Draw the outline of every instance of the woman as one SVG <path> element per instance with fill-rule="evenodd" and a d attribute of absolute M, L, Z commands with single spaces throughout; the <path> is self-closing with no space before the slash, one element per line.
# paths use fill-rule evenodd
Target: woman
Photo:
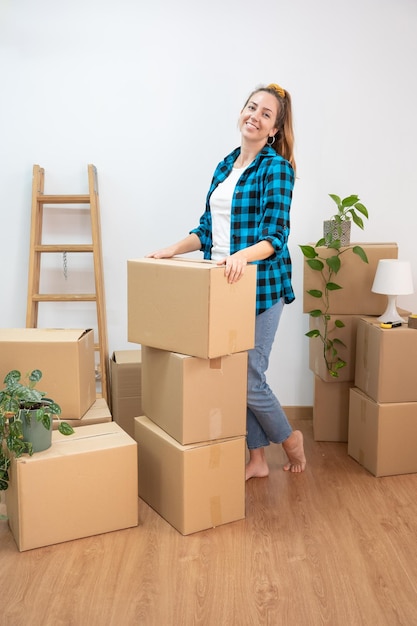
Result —
<path fill-rule="evenodd" d="M 255 90 L 248 98 L 239 116 L 239 127 L 241 134 L 241 146 L 232 152 L 217 166 L 207 195 L 206 208 L 198 227 L 192 230 L 188 236 L 177 243 L 148 255 L 154 258 L 166 258 L 202 249 L 205 258 L 214 260 L 225 267 L 225 276 L 231 284 L 242 278 L 247 263 L 257 263 L 257 284 L 255 346 L 248 354 L 247 441 L 249 460 L 246 467 L 246 478 L 269 476 L 269 469 L 265 456 L 265 447 L 271 443 L 281 443 L 288 457 L 284 470 L 302 473 L 306 464 L 302 433 L 297 430 L 293 431 L 279 402 L 268 385 L 265 376 L 272 346 L 284 304 L 295 300 L 291 282 L 291 261 L 287 245 L 290 227 L 289 217 L 295 174 L 291 101 L 290 94 L 279 85 L 272 84 Z"/>

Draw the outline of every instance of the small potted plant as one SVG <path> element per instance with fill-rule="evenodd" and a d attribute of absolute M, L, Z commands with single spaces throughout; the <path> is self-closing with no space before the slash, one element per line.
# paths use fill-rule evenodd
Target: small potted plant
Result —
<path fill-rule="evenodd" d="M 368 212 L 365 206 L 359 202 L 358 195 L 351 195 L 343 199 L 334 194 L 329 194 L 338 206 L 338 213 L 328 222 L 333 222 L 333 228 L 314 245 L 299 245 L 310 269 L 320 274 L 322 288 L 307 290 L 309 295 L 317 299 L 318 307 L 309 311 L 310 318 L 319 318 L 321 329 L 315 328 L 306 333 L 307 337 L 320 339 L 323 347 L 323 356 L 327 370 L 332 378 L 338 378 L 340 369 L 346 366 L 346 362 L 339 356 L 339 349 L 346 346 L 337 336 L 337 330 L 345 326 L 344 322 L 336 317 L 331 325 L 331 292 L 344 288 L 334 280 L 342 265 L 342 255 L 350 252 L 357 255 L 363 262 L 368 263 L 367 255 L 361 246 L 357 245 L 352 246 L 346 245 L 342 238 L 340 227 L 344 222 L 350 221 L 350 216 L 356 225 L 363 229 L 364 225 L 363 221 L 356 211 L 368 218 Z M 321 256 L 319 250 L 324 247 L 334 250 L 334 254 Z"/>
<path fill-rule="evenodd" d="M 7 489 L 9 480 L 8 471 L 10 460 L 7 450 L 13 453 L 18 457 L 25 453 L 32 454 L 48 448 L 51 444 L 53 417 L 61 414 L 61 407 L 54 401 L 46 397 L 46 393 L 35 389 L 35 385 L 42 377 L 42 371 L 34 370 L 26 376 L 27 384 L 21 383 L 21 372 L 12 369 L 6 376 L 4 380 L 5 387 L 0 392 L 0 490 Z M 62 434 L 67 435 L 74 433 L 74 429 L 67 423 L 60 421 L 58 429 Z"/>
<path fill-rule="evenodd" d="M 337 204 L 337 212 L 329 220 L 325 220 L 323 224 L 323 236 L 325 241 L 324 245 L 330 246 L 333 241 L 340 241 L 340 246 L 346 246 L 350 244 L 351 224 L 352 220 L 359 228 L 364 229 L 364 223 L 363 218 L 368 219 L 368 212 L 365 206 L 361 203 L 358 195 L 354 194 L 348 196 L 342 199 L 336 194 L 329 194 L 330 198 Z"/>

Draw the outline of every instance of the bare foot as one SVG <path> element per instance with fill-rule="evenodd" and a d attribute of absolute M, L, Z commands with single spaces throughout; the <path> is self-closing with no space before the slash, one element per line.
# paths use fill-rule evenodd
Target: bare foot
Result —
<path fill-rule="evenodd" d="M 269 468 L 265 457 L 264 448 L 257 448 L 249 451 L 250 457 L 249 461 L 246 466 L 246 480 L 247 480 L 253 477 L 267 477 L 269 474 Z"/>
<path fill-rule="evenodd" d="M 298 473 L 304 471 L 306 464 L 306 460 L 304 452 L 303 435 L 301 431 L 295 430 L 282 444 L 288 458 L 288 463 L 284 465 L 283 470 Z"/>

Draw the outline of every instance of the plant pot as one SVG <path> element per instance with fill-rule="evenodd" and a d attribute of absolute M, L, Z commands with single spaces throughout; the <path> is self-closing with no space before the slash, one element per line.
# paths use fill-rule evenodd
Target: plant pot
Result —
<path fill-rule="evenodd" d="M 341 246 L 346 246 L 350 245 L 351 222 L 350 220 L 346 220 L 339 223 L 334 220 L 327 220 L 323 222 L 323 236 L 325 240 L 327 246 L 332 242 L 336 240 L 340 240 Z"/>
<path fill-rule="evenodd" d="M 32 443 L 33 448 L 33 452 L 39 452 L 48 449 L 52 444 L 52 419 L 50 430 L 46 429 L 42 422 L 37 421 L 36 416 L 36 411 L 20 410 L 20 418 L 22 422 L 23 437 L 24 441 Z"/>

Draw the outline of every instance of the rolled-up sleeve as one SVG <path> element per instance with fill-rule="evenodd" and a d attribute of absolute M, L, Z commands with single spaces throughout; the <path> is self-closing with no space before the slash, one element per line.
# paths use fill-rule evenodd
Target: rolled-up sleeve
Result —
<path fill-rule="evenodd" d="M 286 160 L 281 160 L 269 169 L 265 182 L 265 190 L 263 194 L 263 203 L 262 214 L 258 229 L 259 240 L 266 240 L 271 243 L 275 251 L 275 255 L 279 257 L 287 244 L 290 230 L 290 212 L 294 182 L 294 172 L 290 164 Z"/>

